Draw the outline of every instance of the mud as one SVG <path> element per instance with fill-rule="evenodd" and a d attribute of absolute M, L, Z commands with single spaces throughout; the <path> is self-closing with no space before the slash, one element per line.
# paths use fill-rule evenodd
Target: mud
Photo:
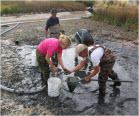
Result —
<path fill-rule="evenodd" d="M 27 15 L 15 16 L 5 16 L 1 17 L 1 23 L 4 24 L 13 24 L 17 22 L 22 23 L 31 22 L 42 21 L 46 21 L 46 19 L 48 19 L 51 15 L 51 13 L 44 13 L 40 14 L 31 14 L 29 15 L 25 14 Z M 60 20 L 65 20 L 74 19 L 78 19 L 88 17 L 92 15 L 90 12 L 86 11 L 76 11 L 72 12 L 58 12 L 57 17 L 59 17 Z"/>
<path fill-rule="evenodd" d="M 1 90 L 1 115 L 138 115 L 138 50 L 137 46 L 138 44 L 137 37 L 133 32 L 128 32 L 124 29 L 101 23 L 92 21 L 89 19 L 77 19 L 75 20 L 61 20 L 60 22 L 67 35 L 71 37 L 73 41 L 72 45 L 68 49 L 63 51 L 63 55 L 62 56 L 64 64 L 68 69 L 72 69 L 80 60 L 77 62 L 74 61 L 74 55 L 75 47 L 74 36 L 76 31 L 80 28 L 87 28 L 94 37 L 95 43 L 104 45 L 112 49 L 115 53 L 117 57 L 117 61 L 113 69 L 118 73 L 119 78 L 122 80 L 131 80 L 135 82 L 131 83 L 124 83 L 118 88 L 114 89 L 108 85 L 113 83 L 107 82 L 106 96 L 103 98 L 98 95 L 98 82 L 92 82 L 83 84 L 79 84 L 76 88 L 73 93 L 69 92 L 66 82 L 67 76 L 62 74 L 58 76 L 62 81 L 62 85 L 59 97 L 55 98 L 50 98 L 47 93 L 46 89 L 40 93 L 29 95 L 24 95 L 9 93 Z M 45 39 L 45 32 L 44 30 L 46 21 L 42 22 L 36 22 L 21 24 L 13 30 L 5 34 L 1 38 L 1 84 L 7 87 L 13 88 L 21 90 L 34 90 L 43 86 L 41 79 L 39 67 L 32 67 L 31 62 L 31 53 L 37 46 L 41 41 Z M 78 76 L 82 78 L 88 75 L 93 68 L 89 61 L 82 70 L 71 74 L 71 76 Z M 19 41 L 19 45 L 14 44 L 16 39 L 20 40 Z M 2 32 L 9 27 L 4 27 L 6 28 L 1 28 Z M 115 35 L 118 33 L 119 31 L 121 35 Z M 97 79 L 97 75 L 93 78 Z M 14 25 L 8 25 L 11 27 Z"/>

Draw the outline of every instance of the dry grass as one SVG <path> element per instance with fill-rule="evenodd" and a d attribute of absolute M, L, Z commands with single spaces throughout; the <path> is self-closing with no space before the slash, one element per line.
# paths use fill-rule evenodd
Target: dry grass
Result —
<path fill-rule="evenodd" d="M 109 24 L 113 24 L 119 26 L 124 26 L 129 30 L 133 30 L 137 32 L 138 30 L 138 7 L 136 6 L 128 7 L 130 6 L 122 7 L 114 7 L 110 6 L 112 7 L 102 8 L 98 9 L 93 17 L 94 21 L 95 20 L 103 21 Z"/>
<path fill-rule="evenodd" d="M 70 1 L 32 1 L 34 2 L 30 1 L 5 1 L 7 2 L 3 1 L 1 3 L 1 14 L 12 14 L 25 13 L 38 12 L 36 13 L 45 12 L 49 12 L 50 10 L 50 9 L 54 8 L 61 9 L 65 9 L 73 11 L 78 10 L 85 10 L 85 5 L 81 3 Z"/>

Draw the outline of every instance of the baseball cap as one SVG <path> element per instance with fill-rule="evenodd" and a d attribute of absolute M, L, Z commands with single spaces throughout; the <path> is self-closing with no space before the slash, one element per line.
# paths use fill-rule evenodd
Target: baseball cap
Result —
<path fill-rule="evenodd" d="M 75 55 L 76 59 L 79 55 L 79 54 L 87 48 L 87 46 L 83 44 L 80 44 L 76 46 Z"/>
<path fill-rule="evenodd" d="M 57 14 L 57 12 L 55 8 L 54 7 L 51 11 L 52 14 Z"/>

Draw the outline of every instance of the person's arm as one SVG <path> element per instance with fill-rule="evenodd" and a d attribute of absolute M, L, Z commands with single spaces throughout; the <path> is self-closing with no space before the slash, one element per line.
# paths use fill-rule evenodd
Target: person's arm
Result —
<path fill-rule="evenodd" d="M 45 58 L 48 64 L 52 67 L 55 72 L 58 72 L 58 68 L 53 65 L 50 59 L 52 57 L 47 54 Z"/>
<path fill-rule="evenodd" d="M 57 60 L 58 58 L 59 63 L 64 71 L 65 68 L 66 69 L 64 66 L 62 59 L 62 54 L 58 53 L 57 56 Z"/>
<path fill-rule="evenodd" d="M 48 30 L 45 30 L 45 36 L 47 40 L 47 36 Z"/>
<path fill-rule="evenodd" d="M 79 70 L 82 68 L 83 68 L 83 67 L 86 62 L 86 60 L 84 61 L 82 60 L 79 64 L 70 71 L 71 73 Z"/>
<path fill-rule="evenodd" d="M 45 36 L 47 40 L 48 30 L 50 26 L 50 19 L 48 19 L 46 23 L 45 30 Z"/>
<path fill-rule="evenodd" d="M 96 66 L 95 65 L 94 70 L 89 76 L 85 77 L 85 81 L 88 81 L 99 72 L 99 70 L 100 66 L 98 66 L 100 65 Z"/>

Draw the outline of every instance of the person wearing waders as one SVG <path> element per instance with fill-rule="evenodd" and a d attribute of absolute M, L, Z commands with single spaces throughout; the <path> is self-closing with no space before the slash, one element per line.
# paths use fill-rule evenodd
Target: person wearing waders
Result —
<path fill-rule="evenodd" d="M 92 62 L 94 70 L 91 74 L 84 78 L 85 81 L 91 81 L 89 80 L 99 72 L 99 74 L 98 79 L 102 80 L 106 80 L 104 81 L 100 81 L 98 82 L 99 86 L 99 94 L 105 96 L 106 85 L 106 81 L 108 78 L 109 77 L 113 80 L 119 80 L 117 73 L 114 72 L 113 67 L 115 63 L 116 59 L 116 58 L 113 51 L 112 51 L 108 48 L 104 46 L 100 45 L 95 45 L 88 47 L 87 46 L 83 44 L 78 44 L 80 45 L 76 46 L 76 52 L 75 50 L 76 55 L 82 57 L 82 59 L 80 63 L 67 74 L 69 74 L 76 71 L 81 69 L 84 65 L 86 61 L 86 59 L 88 59 Z M 114 82 L 113 87 L 120 86 L 121 84 L 121 82 Z"/>
<path fill-rule="evenodd" d="M 69 72 L 68 71 L 65 67 L 64 65 L 61 56 L 62 58 L 62 51 L 63 49 L 67 49 L 71 44 L 71 41 L 69 37 L 64 35 L 60 35 L 59 39 L 51 38 L 46 39 L 41 42 L 38 46 L 36 52 L 37 59 L 39 67 L 41 71 L 42 79 L 45 85 L 46 84 L 47 86 L 47 81 L 49 77 L 50 72 L 49 69 L 49 64 L 55 72 L 58 72 L 59 69 L 53 65 L 53 62 L 49 59 L 51 58 L 53 54 L 57 52 L 57 57 L 58 61 L 62 68 L 65 72 Z"/>
<path fill-rule="evenodd" d="M 60 31 L 62 33 L 64 33 L 64 31 L 60 29 L 60 26 L 59 19 L 60 18 L 56 17 L 57 13 L 56 9 L 54 7 L 51 11 L 51 16 L 47 21 L 45 29 L 45 35 L 47 40 L 48 30 L 49 28 L 50 34 L 50 38 L 54 38 L 58 39 L 60 35 Z M 55 66 L 59 65 L 58 64 L 57 54 L 55 54 L 52 56 L 52 60 Z"/>
<path fill-rule="evenodd" d="M 80 29 L 76 32 L 75 37 L 76 43 L 76 47 L 78 44 L 84 44 L 88 46 L 95 44 L 94 43 L 93 37 L 92 36 L 88 31 L 87 29 Z M 75 60 L 77 61 L 78 60 L 78 56 L 75 55 Z"/>

